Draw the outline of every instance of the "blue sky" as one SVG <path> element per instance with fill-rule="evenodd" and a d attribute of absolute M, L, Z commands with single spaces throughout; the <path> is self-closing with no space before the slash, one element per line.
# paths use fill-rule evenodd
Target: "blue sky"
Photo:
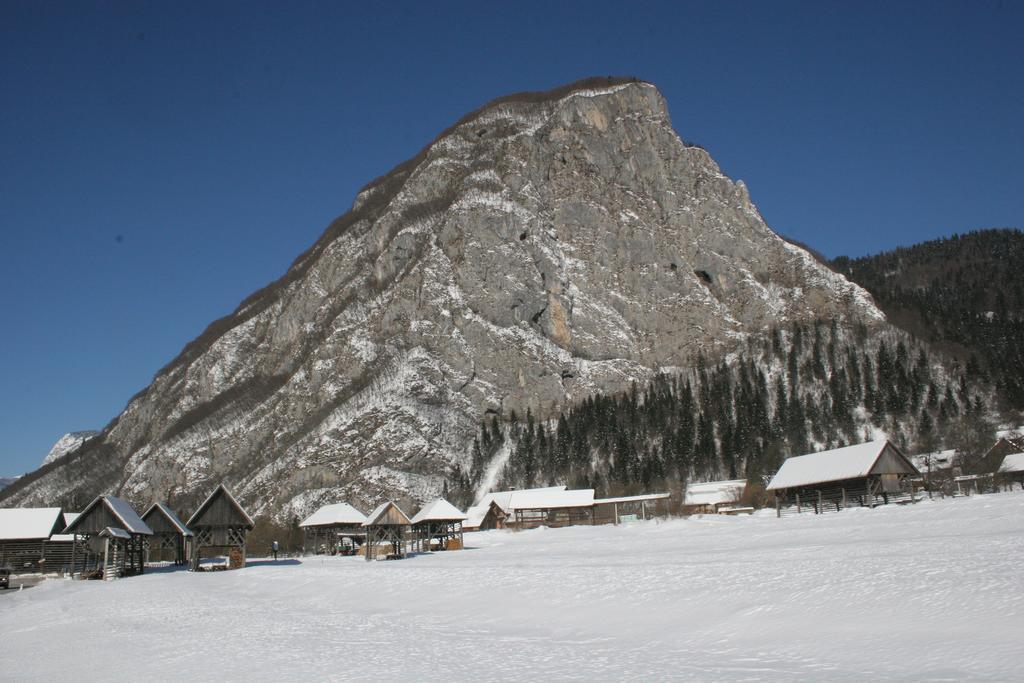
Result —
<path fill-rule="evenodd" d="M 694 2 L 652 3 L 427 3 L 229 3 L 7 2 L 0 3 L 0 297 L 4 314 L 0 350 L 0 475 L 32 470 L 62 432 L 103 427 L 152 376 L 211 321 L 229 312 L 249 293 L 276 278 L 349 205 L 359 187 L 409 157 L 462 114 L 503 93 L 550 88 L 589 75 L 634 75 L 656 83 L 666 97 L 679 135 L 707 147 L 728 175 L 742 180 L 774 229 L 832 256 L 866 254 L 955 232 L 1024 224 L 1024 47 L 1024 4 L 1017 2 L 828 3 Z"/>

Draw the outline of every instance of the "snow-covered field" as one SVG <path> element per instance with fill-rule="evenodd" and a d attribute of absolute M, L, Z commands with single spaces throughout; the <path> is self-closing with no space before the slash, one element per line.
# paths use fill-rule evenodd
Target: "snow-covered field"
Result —
<path fill-rule="evenodd" d="M 500 681 L 664 679 L 685 680 L 1020 680 L 1024 630 L 1024 493 L 1009 493 L 818 516 L 707 517 L 606 527 L 467 534 L 468 550 L 369 564 L 358 558 L 314 558 L 291 564 L 254 563 L 246 570 L 211 574 L 157 573 L 110 583 L 51 580 L 34 589 L 0 596 L 0 677 L 6 680 L 313 680 L 344 679 Z"/>

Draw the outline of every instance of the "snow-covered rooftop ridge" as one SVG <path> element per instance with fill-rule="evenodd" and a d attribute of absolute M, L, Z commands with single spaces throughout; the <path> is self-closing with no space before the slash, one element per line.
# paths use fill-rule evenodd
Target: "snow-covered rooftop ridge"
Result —
<path fill-rule="evenodd" d="M 127 531 L 118 527 L 107 527 L 102 531 L 100 532 L 99 536 L 104 537 L 116 538 L 123 540 L 128 540 L 132 537 Z"/>
<path fill-rule="evenodd" d="M 150 507 L 142 516 L 144 520 L 149 517 L 151 513 L 157 512 L 161 514 L 181 533 L 185 536 L 192 536 L 193 532 L 182 522 L 175 512 L 162 502 L 155 502 Z"/>
<path fill-rule="evenodd" d="M 122 523 L 125 530 L 132 533 L 148 535 L 152 535 L 152 530 L 141 518 L 128 502 L 114 496 L 104 496 L 103 499 L 109 508 Z"/>
<path fill-rule="evenodd" d="M 635 502 L 653 500 L 666 499 L 670 497 L 670 493 L 665 493 L 647 494 L 596 499 L 592 500 L 595 505 L 604 504 L 611 504 Z"/>
<path fill-rule="evenodd" d="M 413 524 L 426 521 L 461 521 L 467 519 L 467 515 L 459 510 L 453 505 L 442 497 L 433 501 L 420 510 L 411 520 Z"/>
<path fill-rule="evenodd" d="M 509 501 L 509 507 L 505 508 L 509 513 L 516 510 L 537 509 L 548 509 L 578 507 L 591 507 L 594 503 L 594 489 L 580 489 L 578 490 L 558 490 L 548 491 L 526 490 L 514 492 Z"/>
<path fill-rule="evenodd" d="M 55 528 L 61 527 L 63 522 L 62 509 L 58 508 L 6 508 L 0 509 L 0 540 L 20 540 L 49 539 Z"/>
<path fill-rule="evenodd" d="M 766 490 L 776 490 L 824 482 L 837 481 L 867 476 L 889 442 L 884 438 L 864 443 L 816 453 L 792 457 L 786 460 L 767 486 Z"/>
<path fill-rule="evenodd" d="M 343 502 L 322 506 L 298 525 L 302 527 L 309 527 L 331 525 L 363 525 L 368 518 L 352 505 Z"/>
<path fill-rule="evenodd" d="M 1004 458 L 997 471 L 1001 473 L 1024 472 L 1024 453 L 1016 453 L 1014 454 L 1009 454 Z"/>
<path fill-rule="evenodd" d="M 746 480 L 730 480 L 690 483 L 686 489 L 683 505 L 712 505 L 739 501 L 742 496 L 747 484 Z"/>
<path fill-rule="evenodd" d="M 567 487 L 564 484 L 557 486 L 528 489 L 516 489 L 505 491 L 490 492 L 483 496 L 474 507 L 481 507 L 485 509 L 489 506 L 492 501 L 497 503 L 503 510 L 509 511 L 509 501 L 513 494 L 529 492 L 565 491 Z"/>

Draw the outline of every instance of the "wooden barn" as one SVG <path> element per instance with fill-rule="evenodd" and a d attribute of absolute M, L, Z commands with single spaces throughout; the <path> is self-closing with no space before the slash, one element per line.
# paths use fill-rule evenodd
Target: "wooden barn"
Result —
<path fill-rule="evenodd" d="M 401 559 L 408 555 L 407 538 L 411 525 L 411 520 L 394 502 L 388 501 L 380 505 L 368 515 L 363 527 L 366 532 L 366 542 L 364 548 L 366 560 L 370 561 L 377 558 L 382 548 L 385 549 L 385 559 Z"/>
<path fill-rule="evenodd" d="M 494 500 L 471 507 L 467 511 L 467 518 L 462 525 L 463 532 L 472 531 L 482 531 L 505 528 L 505 522 L 508 516 L 506 511 Z"/>
<path fill-rule="evenodd" d="M 594 499 L 593 524 L 617 524 L 625 522 L 650 519 L 654 517 L 663 517 L 668 515 L 669 493 L 657 493 L 599 499 Z"/>
<path fill-rule="evenodd" d="M 559 527 L 581 524 L 594 524 L 594 489 L 589 489 L 570 490 L 538 491 L 532 490 L 515 491 L 509 499 L 506 511 L 510 516 L 505 522 L 505 526 L 521 530 L 540 526 Z"/>
<path fill-rule="evenodd" d="M 229 569 L 241 568 L 245 566 L 246 558 L 246 543 L 248 532 L 254 528 L 254 522 L 223 484 L 219 484 L 189 519 L 186 525 L 193 533 L 192 543 L 191 567 L 193 571 L 199 570 L 201 558 L 227 555 Z"/>
<path fill-rule="evenodd" d="M 46 571 L 46 547 L 52 537 L 62 531 L 65 527 L 62 508 L 0 508 L 0 567 L 8 567 L 13 573 Z"/>
<path fill-rule="evenodd" d="M 722 480 L 724 481 L 698 482 L 688 484 L 685 491 L 681 511 L 683 515 L 704 514 L 718 514 L 725 511 L 731 511 L 739 507 L 747 485 L 746 480 Z"/>
<path fill-rule="evenodd" d="M 188 558 L 188 550 L 193 534 L 181 520 L 175 512 L 162 502 L 155 502 L 141 517 L 153 531 L 153 535 L 147 543 L 147 563 L 170 562 L 176 565 L 184 565 Z"/>
<path fill-rule="evenodd" d="M 353 554 L 366 538 L 366 531 L 363 525 L 367 517 L 356 508 L 346 503 L 338 503 L 323 506 L 299 524 L 304 532 L 304 553 L 343 555 Z"/>
<path fill-rule="evenodd" d="M 1024 488 L 1024 453 L 1016 453 L 1006 455 L 998 468 L 997 473 L 1000 483 L 1008 488 L 1012 488 L 1012 483 L 1017 482 L 1023 490 Z"/>
<path fill-rule="evenodd" d="M 463 548 L 463 537 L 462 524 L 467 519 L 467 515 L 458 510 L 454 505 L 444 499 L 437 499 L 422 508 L 411 520 L 413 535 L 414 548 L 420 552 L 429 552 L 433 550 L 455 550 Z"/>
<path fill-rule="evenodd" d="M 95 560 L 105 579 L 143 573 L 145 561 L 145 544 L 152 531 L 128 502 L 113 496 L 98 496 L 68 526 L 63 533 L 74 536 L 82 541 L 82 546 L 87 556 L 87 564 Z M 72 549 L 76 556 L 72 560 L 72 566 L 77 564 L 78 544 L 73 544 Z"/>
<path fill-rule="evenodd" d="M 806 511 L 820 513 L 832 508 L 836 510 L 851 506 L 869 506 L 910 498 L 909 488 L 903 483 L 906 478 L 920 476 L 919 470 L 886 438 L 861 444 L 787 459 L 765 489 L 775 494 L 777 511 L 781 514 L 781 508 L 795 507 L 796 512 Z"/>

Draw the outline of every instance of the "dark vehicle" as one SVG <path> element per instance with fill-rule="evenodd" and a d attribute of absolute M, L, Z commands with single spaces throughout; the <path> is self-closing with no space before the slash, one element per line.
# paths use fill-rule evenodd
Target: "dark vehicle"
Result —
<path fill-rule="evenodd" d="M 3 567 L 5 568 L 0 568 L 0 588 L 6 589 L 9 588 L 10 572 L 9 568 Z"/>

